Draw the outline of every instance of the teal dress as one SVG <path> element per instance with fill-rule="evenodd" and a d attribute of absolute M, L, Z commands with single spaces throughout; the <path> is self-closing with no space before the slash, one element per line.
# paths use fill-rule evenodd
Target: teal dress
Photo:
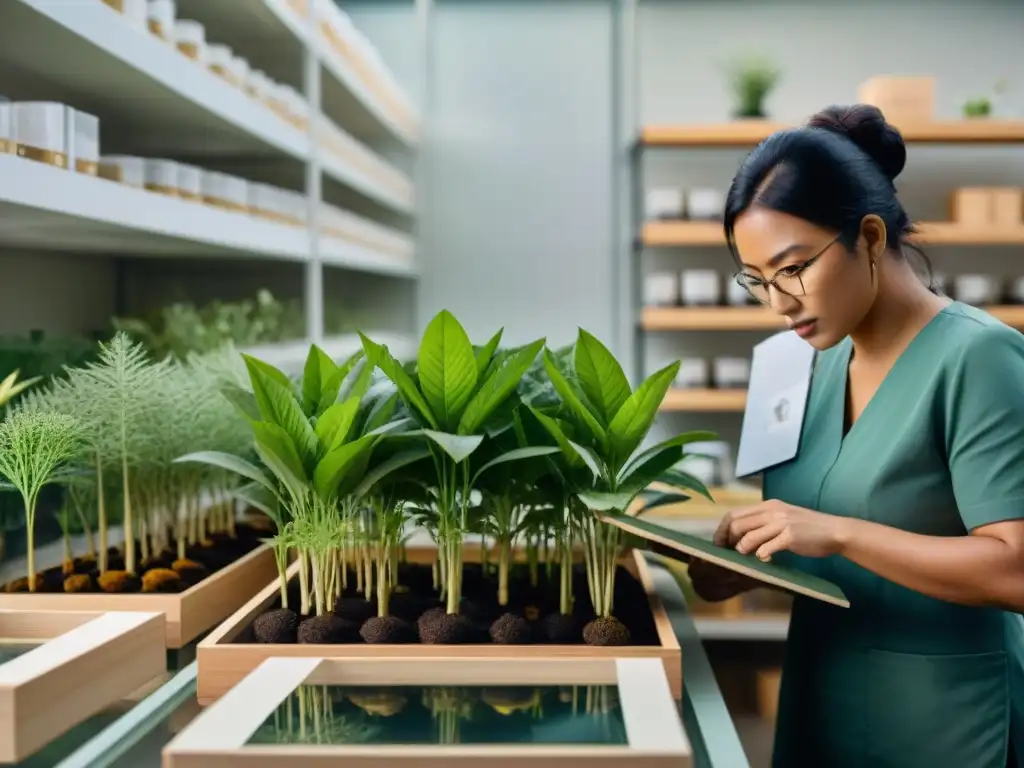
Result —
<path fill-rule="evenodd" d="M 783 552 L 776 560 L 833 581 L 844 590 L 852 605 L 847 610 L 798 596 L 794 603 L 781 687 L 773 764 L 777 768 L 926 768 L 1005 768 L 1007 761 L 1010 729 L 1021 731 L 1017 701 L 1024 687 L 1024 627 L 1021 616 L 992 608 L 963 607 L 928 597 L 882 578 L 841 557 L 805 558 Z M 846 388 L 852 346 L 849 339 L 818 356 L 797 459 L 765 471 L 765 498 L 933 536 L 963 536 L 977 526 L 1024 517 L 1024 336 L 979 310 L 954 302 L 941 311 L 906 348 L 848 433 L 845 429 Z M 1015 736 L 1015 752 L 1020 755 L 1023 740 Z"/>

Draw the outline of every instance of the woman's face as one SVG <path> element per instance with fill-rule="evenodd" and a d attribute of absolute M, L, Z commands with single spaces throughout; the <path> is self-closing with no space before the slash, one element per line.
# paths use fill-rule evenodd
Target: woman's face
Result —
<path fill-rule="evenodd" d="M 833 232 L 792 216 L 753 205 L 736 219 L 734 230 L 735 243 L 742 263 L 740 277 L 762 300 L 770 300 L 770 309 L 786 318 L 789 326 L 816 349 L 823 350 L 835 345 L 854 330 L 870 310 L 876 294 L 877 283 L 869 259 L 869 249 L 863 236 L 858 239 L 857 254 L 851 254 Z M 763 286 L 762 281 L 774 280 L 776 285 Z"/>

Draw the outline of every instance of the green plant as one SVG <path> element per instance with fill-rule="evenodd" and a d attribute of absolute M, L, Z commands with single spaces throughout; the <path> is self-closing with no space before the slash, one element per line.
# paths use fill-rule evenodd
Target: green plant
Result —
<path fill-rule="evenodd" d="M 189 354 L 215 351 L 227 345 L 249 346 L 301 337 L 304 332 L 304 319 L 300 304 L 292 301 L 286 305 L 275 299 L 269 290 L 261 289 L 254 299 L 237 302 L 212 302 L 200 308 L 190 303 L 176 303 L 162 308 L 154 318 L 113 318 L 114 327 L 144 344 L 156 358 L 170 356 L 184 361 Z"/>
<path fill-rule="evenodd" d="M 559 460 L 551 465 L 568 506 L 566 528 L 577 528 L 582 540 L 591 596 L 598 618 L 611 618 L 614 601 L 614 575 L 622 548 L 621 529 L 601 522 L 593 513 L 624 512 L 642 491 L 658 480 L 711 497 L 708 491 L 696 478 L 673 468 L 682 460 L 686 444 L 714 438 L 712 432 L 686 432 L 647 448 L 641 447 L 680 365 L 678 361 L 652 374 L 633 391 L 614 355 L 595 337 L 581 328 L 574 349 L 572 373 L 566 372 L 564 362 L 545 349 L 544 358 L 545 372 L 560 402 L 556 409 L 530 406 L 531 414 L 561 451 Z M 677 501 L 689 496 L 678 494 Z"/>
<path fill-rule="evenodd" d="M 484 441 L 488 430 L 496 428 L 491 417 L 512 421 L 502 408 L 514 395 L 517 385 L 543 346 L 543 339 L 499 354 L 500 330 L 483 346 L 475 350 L 463 328 L 449 311 L 443 310 L 434 317 L 426 328 L 419 347 L 416 370 L 411 374 L 384 348 L 362 335 L 365 352 L 394 384 L 410 413 L 420 426 L 420 433 L 426 440 L 434 466 L 433 513 L 438 544 L 443 558 L 444 589 L 448 615 L 458 614 L 461 597 L 463 536 L 469 527 L 472 505 L 471 494 L 483 473 L 503 463 L 536 456 L 545 450 L 528 446 L 503 453 L 475 466 L 470 460 Z"/>
<path fill-rule="evenodd" d="M 34 539 L 36 504 L 43 486 L 57 479 L 57 471 L 74 456 L 78 446 L 79 425 L 71 416 L 32 409 L 13 411 L 0 425 L 0 471 L 19 492 L 23 500 L 26 518 L 28 589 L 36 591 Z"/>
<path fill-rule="evenodd" d="M 749 54 L 734 59 L 727 67 L 727 73 L 735 101 L 734 116 L 738 118 L 766 118 L 765 100 L 781 78 L 781 71 L 771 58 L 765 55 Z"/>

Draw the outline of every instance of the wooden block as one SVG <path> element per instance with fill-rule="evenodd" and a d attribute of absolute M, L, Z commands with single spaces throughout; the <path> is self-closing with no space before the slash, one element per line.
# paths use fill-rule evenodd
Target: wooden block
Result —
<path fill-rule="evenodd" d="M 861 103 L 874 105 L 880 109 L 889 122 L 918 121 L 930 121 L 934 118 L 936 95 L 936 78 L 927 76 L 877 76 L 862 83 L 858 91 L 858 99 Z"/>
<path fill-rule="evenodd" d="M 351 768 L 635 768 L 691 768 L 693 753 L 662 665 L 654 658 L 618 657 L 534 657 L 508 652 L 504 659 L 464 658 L 328 658 L 313 656 L 266 659 L 184 729 L 162 750 L 163 768 L 324 768 L 341 765 Z M 437 733 L 410 737 L 409 728 L 389 726 L 387 717 L 374 718 L 376 731 L 358 740 L 340 730 L 332 737 L 327 729 L 341 723 L 332 712 L 322 715 L 319 706 L 291 707 L 300 692 L 304 701 L 315 699 L 322 686 L 339 687 L 357 707 L 363 687 L 379 693 L 398 686 L 413 688 L 413 694 L 384 700 L 396 711 L 421 710 L 436 723 Z M 565 704 L 558 728 L 594 734 L 576 744 L 541 738 L 534 744 L 460 738 L 482 712 L 535 712 L 531 726 L 536 732 L 548 730 L 544 710 L 555 695 Z M 289 711 L 289 722 L 279 724 L 281 710 Z M 607 727 L 613 721 L 621 723 L 621 729 Z"/>
<path fill-rule="evenodd" d="M 31 650 L 0 665 L 0 763 L 19 762 L 80 723 L 149 683 L 167 670 L 164 640 L 164 617 L 161 613 L 20 611 L 0 610 L 0 639 L 38 645 Z"/>
<path fill-rule="evenodd" d="M 999 227 L 1015 228 L 1024 223 L 1024 190 L 1017 188 L 992 188 L 991 193 L 991 198 L 993 214 L 993 223 Z"/>
<path fill-rule="evenodd" d="M 250 628 L 254 619 L 272 607 L 279 598 L 280 584 L 276 576 L 249 602 L 200 642 L 197 649 L 198 670 L 197 695 L 203 705 L 212 704 L 268 658 L 281 657 L 292 659 L 316 657 L 337 658 L 416 660 L 429 663 L 456 660 L 470 661 L 484 659 L 575 659 L 655 658 L 662 662 L 674 697 L 679 701 L 682 696 L 682 667 L 681 650 L 667 613 L 656 591 L 649 568 L 642 552 L 632 551 L 621 562 L 640 582 L 645 590 L 659 641 L 658 645 L 605 647 L 582 645 L 529 645 L 505 646 L 494 644 L 440 645 L 410 644 L 355 645 L 265 644 L 238 641 Z M 427 564 L 433 561 L 436 549 L 428 547 L 412 547 L 407 550 L 407 562 Z M 477 547 L 466 547 L 463 553 L 464 562 L 479 562 L 481 552 Z M 298 563 L 289 568 L 289 578 L 297 578 Z"/>
<path fill-rule="evenodd" d="M 993 223 L 994 215 L 992 189 L 983 187 L 964 187 L 956 189 L 951 193 L 950 202 L 950 219 L 960 225 L 969 226 L 987 226 Z"/>
<path fill-rule="evenodd" d="M 121 611 L 158 612 L 166 617 L 166 647 L 174 649 L 184 646 L 228 616 L 249 600 L 257 586 L 275 577 L 277 571 L 273 552 L 267 545 L 263 545 L 185 591 L 177 594 L 25 593 L 0 593 L 0 609 L 55 611 L 81 611 L 98 612 Z"/>

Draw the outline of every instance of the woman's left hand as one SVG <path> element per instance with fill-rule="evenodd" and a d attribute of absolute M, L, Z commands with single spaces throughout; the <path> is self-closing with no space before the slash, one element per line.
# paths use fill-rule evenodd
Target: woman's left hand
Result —
<path fill-rule="evenodd" d="M 845 518 L 790 505 L 777 500 L 769 500 L 751 507 L 730 512 L 724 517 L 714 535 L 715 544 L 731 547 L 744 554 L 753 553 L 761 560 L 769 561 L 774 553 L 785 551 L 808 557 L 825 557 L 839 553 L 843 547 Z"/>

